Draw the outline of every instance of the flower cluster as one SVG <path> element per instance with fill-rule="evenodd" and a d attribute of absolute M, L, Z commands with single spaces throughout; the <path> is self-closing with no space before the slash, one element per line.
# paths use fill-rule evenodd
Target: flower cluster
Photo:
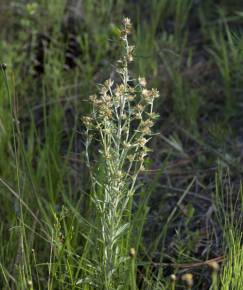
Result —
<path fill-rule="evenodd" d="M 137 176 L 139 170 L 143 168 L 142 164 L 146 155 L 149 150 L 146 146 L 152 133 L 152 129 L 155 120 L 158 116 L 153 111 L 153 104 L 155 99 L 159 97 L 159 92 L 155 89 L 147 89 L 147 80 L 143 77 L 139 77 L 136 81 L 130 80 L 128 72 L 128 63 L 133 60 L 134 46 L 128 45 L 128 36 L 131 32 L 132 28 L 131 22 L 127 17 L 123 21 L 123 27 L 121 37 L 125 54 L 122 60 L 118 61 L 119 66 L 117 70 L 121 76 L 122 82 L 115 85 L 112 79 L 107 80 L 100 87 L 99 94 L 90 96 L 90 100 L 93 107 L 92 117 L 89 116 L 84 118 L 85 127 L 89 130 L 98 130 L 102 141 L 102 146 L 106 146 L 106 150 L 103 150 L 105 159 L 114 162 L 112 166 L 117 171 L 127 171 L 123 176 L 127 178 L 135 174 Z"/>

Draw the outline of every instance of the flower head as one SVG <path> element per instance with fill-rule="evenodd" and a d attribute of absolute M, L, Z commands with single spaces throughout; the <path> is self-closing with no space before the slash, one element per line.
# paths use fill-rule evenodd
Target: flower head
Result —
<path fill-rule="evenodd" d="M 147 83 L 146 79 L 143 77 L 139 77 L 138 80 L 139 84 L 143 87 L 146 87 Z"/>

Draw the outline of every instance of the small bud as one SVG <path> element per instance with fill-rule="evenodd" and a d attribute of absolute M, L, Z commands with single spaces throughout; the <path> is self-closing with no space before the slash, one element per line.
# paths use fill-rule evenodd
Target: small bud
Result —
<path fill-rule="evenodd" d="M 212 261 L 208 263 L 209 268 L 213 271 L 216 272 L 220 271 L 219 270 L 219 265 L 216 261 Z"/>
<path fill-rule="evenodd" d="M 7 69 L 7 65 L 4 63 L 1 64 L 1 69 L 5 71 Z"/>
<path fill-rule="evenodd" d="M 127 57 L 128 62 L 132 62 L 133 60 L 133 55 L 132 54 L 128 54 L 128 59 Z"/>
<path fill-rule="evenodd" d="M 175 282 L 176 280 L 176 275 L 175 274 L 171 274 L 170 277 L 171 282 Z"/>
<path fill-rule="evenodd" d="M 126 16 L 123 20 L 123 25 L 127 26 L 131 26 L 131 20 L 127 17 Z"/>
<path fill-rule="evenodd" d="M 143 107 L 145 106 L 141 104 L 137 104 L 135 108 L 137 112 L 142 113 L 143 112 L 145 107 Z"/>
<path fill-rule="evenodd" d="M 117 173 L 117 178 L 119 178 L 119 179 L 123 177 L 123 172 L 120 170 L 118 170 Z"/>
<path fill-rule="evenodd" d="M 150 91 L 147 89 L 143 89 L 142 91 L 142 95 L 145 97 L 149 97 L 150 95 Z"/>
<path fill-rule="evenodd" d="M 127 116 L 124 112 L 121 116 L 122 121 L 123 120 L 126 120 L 127 118 Z"/>
<path fill-rule="evenodd" d="M 124 141 L 123 144 L 124 148 L 127 149 L 131 148 L 133 146 L 128 142 Z"/>
<path fill-rule="evenodd" d="M 151 113 L 146 113 L 149 117 L 150 118 L 152 119 L 150 120 L 155 120 L 159 118 L 160 115 L 153 112 L 149 112 Z"/>
<path fill-rule="evenodd" d="M 129 252 L 129 256 L 132 258 L 134 258 L 136 254 L 136 252 L 135 248 L 131 248 Z"/>
<path fill-rule="evenodd" d="M 106 88 L 110 89 L 113 85 L 114 82 L 110 79 L 106 80 L 104 84 Z"/>
<path fill-rule="evenodd" d="M 105 152 L 104 155 L 104 156 L 106 160 L 110 160 L 112 156 L 111 155 L 109 152 Z"/>
<path fill-rule="evenodd" d="M 146 146 L 144 145 L 149 141 L 147 139 L 143 138 L 142 138 L 138 140 L 138 145 L 142 147 Z"/>
<path fill-rule="evenodd" d="M 83 122 L 87 129 L 91 129 L 92 125 L 92 121 L 93 121 L 91 117 L 87 116 L 84 116 L 83 118 Z"/>
<path fill-rule="evenodd" d="M 132 29 L 132 24 L 130 19 L 129 18 L 125 18 L 123 19 L 124 31 L 126 34 L 130 34 Z"/>
<path fill-rule="evenodd" d="M 193 275 L 191 273 L 187 273 L 183 275 L 182 275 L 181 279 L 186 283 L 189 289 L 193 286 Z"/>
<path fill-rule="evenodd" d="M 98 99 L 96 95 L 92 95 L 89 97 L 89 101 L 96 107 L 100 106 L 101 102 L 102 101 Z"/>
<path fill-rule="evenodd" d="M 132 101 L 133 101 L 135 97 L 132 95 L 128 95 L 127 98 L 127 100 L 131 102 Z"/>
<path fill-rule="evenodd" d="M 134 160 L 134 155 L 128 155 L 127 158 L 129 162 L 133 162 Z"/>
<path fill-rule="evenodd" d="M 147 84 L 146 79 L 144 77 L 140 77 L 138 78 L 139 84 L 143 87 L 145 87 Z"/>
<path fill-rule="evenodd" d="M 154 98 L 158 98 L 159 96 L 159 91 L 157 89 L 153 89 L 152 88 L 151 93 Z"/>

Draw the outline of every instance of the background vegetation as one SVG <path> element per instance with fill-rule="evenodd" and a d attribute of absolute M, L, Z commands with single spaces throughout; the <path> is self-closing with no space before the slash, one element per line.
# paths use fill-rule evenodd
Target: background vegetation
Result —
<path fill-rule="evenodd" d="M 0 78 L 0 217 L 0 289 L 119 289 L 184 289 L 242 289 L 242 237 L 241 230 L 242 208 L 242 189 L 241 185 L 243 149 L 242 129 L 243 59 L 242 25 L 243 21 L 242 0 L 152 0 L 148 1 L 130 0 L 62 0 L 14 1 L 2 0 L 0 4 L 1 41 L 0 46 L 1 63 L 6 63 L 7 69 L 2 64 Z M 156 87 L 160 92 L 160 98 L 156 99 L 154 111 L 160 115 L 154 130 L 157 134 L 149 141 L 149 147 L 153 150 L 145 161 L 145 170 L 139 177 L 130 212 L 129 229 L 119 243 L 126 266 L 119 272 L 116 285 L 105 287 L 97 274 L 102 272 L 102 255 L 97 257 L 100 242 L 94 216 L 94 205 L 91 193 L 91 183 L 85 157 L 85 128 L 80 118 L 90 113 L 88 97 L 99 90 L 99 84 L 110 78 L 116 79 L 114 66 L 122 53 L 118 40 L 123 16 L 131 18 L 134 27 L 130 41 L 136 45 L 134 62 L 131 66 L 131 77 L 145 76 L 149 88 Z M 91 151 L 91 159 L 96 161 L 99 144 L 94 144 Z"/>

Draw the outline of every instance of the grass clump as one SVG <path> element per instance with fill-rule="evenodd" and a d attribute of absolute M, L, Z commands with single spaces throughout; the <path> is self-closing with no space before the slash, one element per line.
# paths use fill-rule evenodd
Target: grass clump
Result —
<path fill-rule="evenodd" d="M 239 192 L 236 194 L 234 194 L 234 189 L 230 182 L 227 184 L 223 184 L 222 180 L 224 180 L 223 174 L 219 172 L 216 178 L 216 204 L 218 216 L 220 220 L 222 225 L 225 254 L 223 266 L 220 273 L 218 277 L 218 282 L 220 289 L 224 290 L 229 289 L 243 289 L 243 279 L 242 275 L 243 267 L 242 263 L 243 255 L 243 251 L 242 222 L 242 203 L 243 205 L 242 185 L 240 184 Z M 229 179 L 228 175 L 225 177 Z M 215 287 L 214 289 L 219 289 Z"/>
<path fill-rule="evenodd" d="M 242 238 L 242 234 L 241 232 L 234 229 L 230 229 L 227 234 L 228 234 L 228 238 L 227 240 L 228 244 L 227 251 L 227 259 L 223 268 L 221 275 L 221 288 L 219 288 L 223 290 L 230 289 L 242 289 L 243 287 L 243 280 L 242 275 L 243 267 L 242 263 L 243 255 Z"/>
<path fill-rule="evenodd" d="M 97 243 L 95 253 L 97 262 L 95 283 L 98 289 L 128 289 L 126 278 L 129 260 L 128 255 L 130 246 L 129 239 L 132 216 L 132 202 L 136 189 L 138 175 L 144 170 L 144 159 L 150 150 L 147 146 L 152 134 L 151 128 L 157 115 L 153 112 L 154 101 L 159 95 L 157 89 L 147 90 L 145 78 L 132 79 L 129 74 L 128 67 L 133 60 L 134 47 L 129 45 L 128 38 L 132 28 L 129 18 L 124 18 L 120 37 L 123 50 L 123 56 L 118 62 L 116 71 L 121 80 L 116 83 L 111 79 L 107 80 L 100 88 L 99 94 L 90 97 L 93 109 L 91 116 L 84 117 L 84 122 L 86 126 L 86 153 L 88 166 L 91 174 L 92 190 L 92 201 L 96 210 L 95 223 L 95 236 Z M 99 157 L 95 167 L 90 160 L 90 144 L 93 138 L 98 142 Z M 132 248 L 129 256 L 134 260 L 136 250 Z"/>

